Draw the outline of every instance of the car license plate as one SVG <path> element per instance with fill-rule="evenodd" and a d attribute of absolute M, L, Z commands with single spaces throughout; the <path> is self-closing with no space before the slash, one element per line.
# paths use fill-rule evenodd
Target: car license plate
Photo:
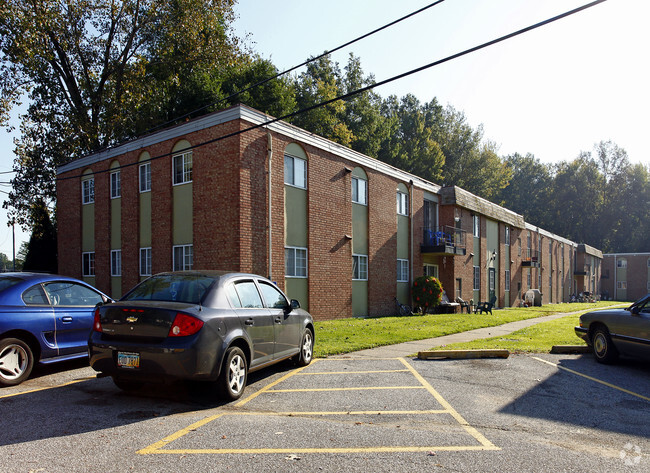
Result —
<path fill-rule="evenodd" d="M 125 352 L 118 352 L 117 357 L 117 366 L 125 368 L 139 368 L 140 361 L 140 357 L 139 353 Z"/>

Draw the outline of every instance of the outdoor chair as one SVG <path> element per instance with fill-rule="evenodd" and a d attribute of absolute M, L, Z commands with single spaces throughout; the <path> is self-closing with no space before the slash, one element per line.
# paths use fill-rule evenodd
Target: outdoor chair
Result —
<path fill-rule="evenodd" d="M 476 306 L 475 313 L 481 313 L 485 312 L 487 315 L 488 311 L 492 316 L 492 310 L 494 306 L 496 303 L 496 296 L 492 296 L 489 302 L 481 302 Z"/>
<path fill-rule="evenodd" d="M 456 302 L 460 304 L 460 313 L 463 313 L 463 309 L 465 309 L 468 315 L 470 312 L 470 306 L 468 302 L 459 297 L 457 297 L 456 300 Z"/>

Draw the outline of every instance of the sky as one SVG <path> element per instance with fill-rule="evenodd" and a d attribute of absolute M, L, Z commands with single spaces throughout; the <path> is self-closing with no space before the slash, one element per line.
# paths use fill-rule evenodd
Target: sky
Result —
<path fill-rule="evenodd" d="M 381 96 L 414 94 L 422 103 L 435 99 L 444 106 L 450 105 L 463 112 L 472 127 L 483 126 L 484 138 L 496 143 L 502 156 L 514 153 L 532 154 L 546 164 L 572 160 L 582 151 L 592 151 L 597 142 L 610 140 L 626 150 L 631 162 L 650 164 L 650 151 L 643 141 L 650 108 L 650 64 L 648 60 L 650 4 L 649 0 L 608 0 L 584 11 L 503 42 L 377 88 Z M 586 4 L 586 0 L 446 0 L 438 5 L 335 53 L 332 57 L 343 69 L 351 53 L 360 58 L 364 73 L 373 74 L 378 82 L 474 47 Z M 235 8 L 239 17 L 234 26 L 237 36 L 246 36 L 248 45 L 283 71 L 430 4 L 434 0 L 326 0 L 240 0 Z M 0 173 L 10 171 L 14 160 L 12 134 L 0 129 Z M 0 208 L 0 252 L 12 257 L 12 229 L 6 226 L 6 212 Z M 16 250 L 29 236 L 16 227 Z M 0 182 L 7 182 L 11 175 L 0 174 Z M 7 186 L 0 184 L 0 192 L 9 190 Z"/>

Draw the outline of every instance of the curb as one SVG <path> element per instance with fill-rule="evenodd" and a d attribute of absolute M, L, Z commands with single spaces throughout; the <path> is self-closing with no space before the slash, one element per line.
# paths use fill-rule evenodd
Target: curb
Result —
<path fill-rule="evenodd" d="M 591 348 L 586 345 L 557 345 L 553 346 L 550 352 L 552 354 L 576 354 L 591 353 Z"/>
<path fill-rule="evenodd" d="M 502 349 L 476 349 L 474 350 L 450 350 L 428 351 L 424 351 L 418 352 L 418 358 L 424 360 L 443 359 L 447 358 L 456 359 L 495 358 L 508 358 L 510 353 L 508 350 Z"/>

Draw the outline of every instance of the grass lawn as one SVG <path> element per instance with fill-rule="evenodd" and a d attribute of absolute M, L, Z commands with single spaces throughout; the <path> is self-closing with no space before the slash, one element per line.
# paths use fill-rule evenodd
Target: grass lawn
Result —
<path fill-rule="evenodd" d="M 356 351 L 364 349 L 416 340 L 431 338 L 480 328 L 500 325 L 510 322 L 560 313 L 584 312 L 617 304 L 609 300 L 595 303 L 575 303 L 551 304 L 540 307 L 499 309 L 493 311 L 493 315 L 487 314 L 446 314 L 416 315 L 409 317 L 352 318 L 315 322 L 315 356 L 319 357 Z M 582 342 L 574 334 L 573 327 L 577 322 L 578 314 L 542 324 L 543 341 L 539 344 L 545 346 L 553 339 L 552 345 L 559 344 L 577 344 Z M 517 339 L 518 349 L 511 344 L 507 346 L 495 345 L 487 346 L 484 339 L 471 348 L 506 348 L 515 351 L 529 351 L 526 347 L 533 347 L 538 342 L 531 340 L 540 336 L 536 326 L 521 331 L 532 335 L 519 334 L 501 338 L 506 338 L 513 343 Z M 544 329 L 548 325 L 558 327 Z M 550 330 L 557 334 L 550 336 Z M 446 349 L 456 348 L 447 345 Z M 548 351 L 550 347 L 541 351 Z M 500 343 L 507 342 L 501 339 Z"/>

